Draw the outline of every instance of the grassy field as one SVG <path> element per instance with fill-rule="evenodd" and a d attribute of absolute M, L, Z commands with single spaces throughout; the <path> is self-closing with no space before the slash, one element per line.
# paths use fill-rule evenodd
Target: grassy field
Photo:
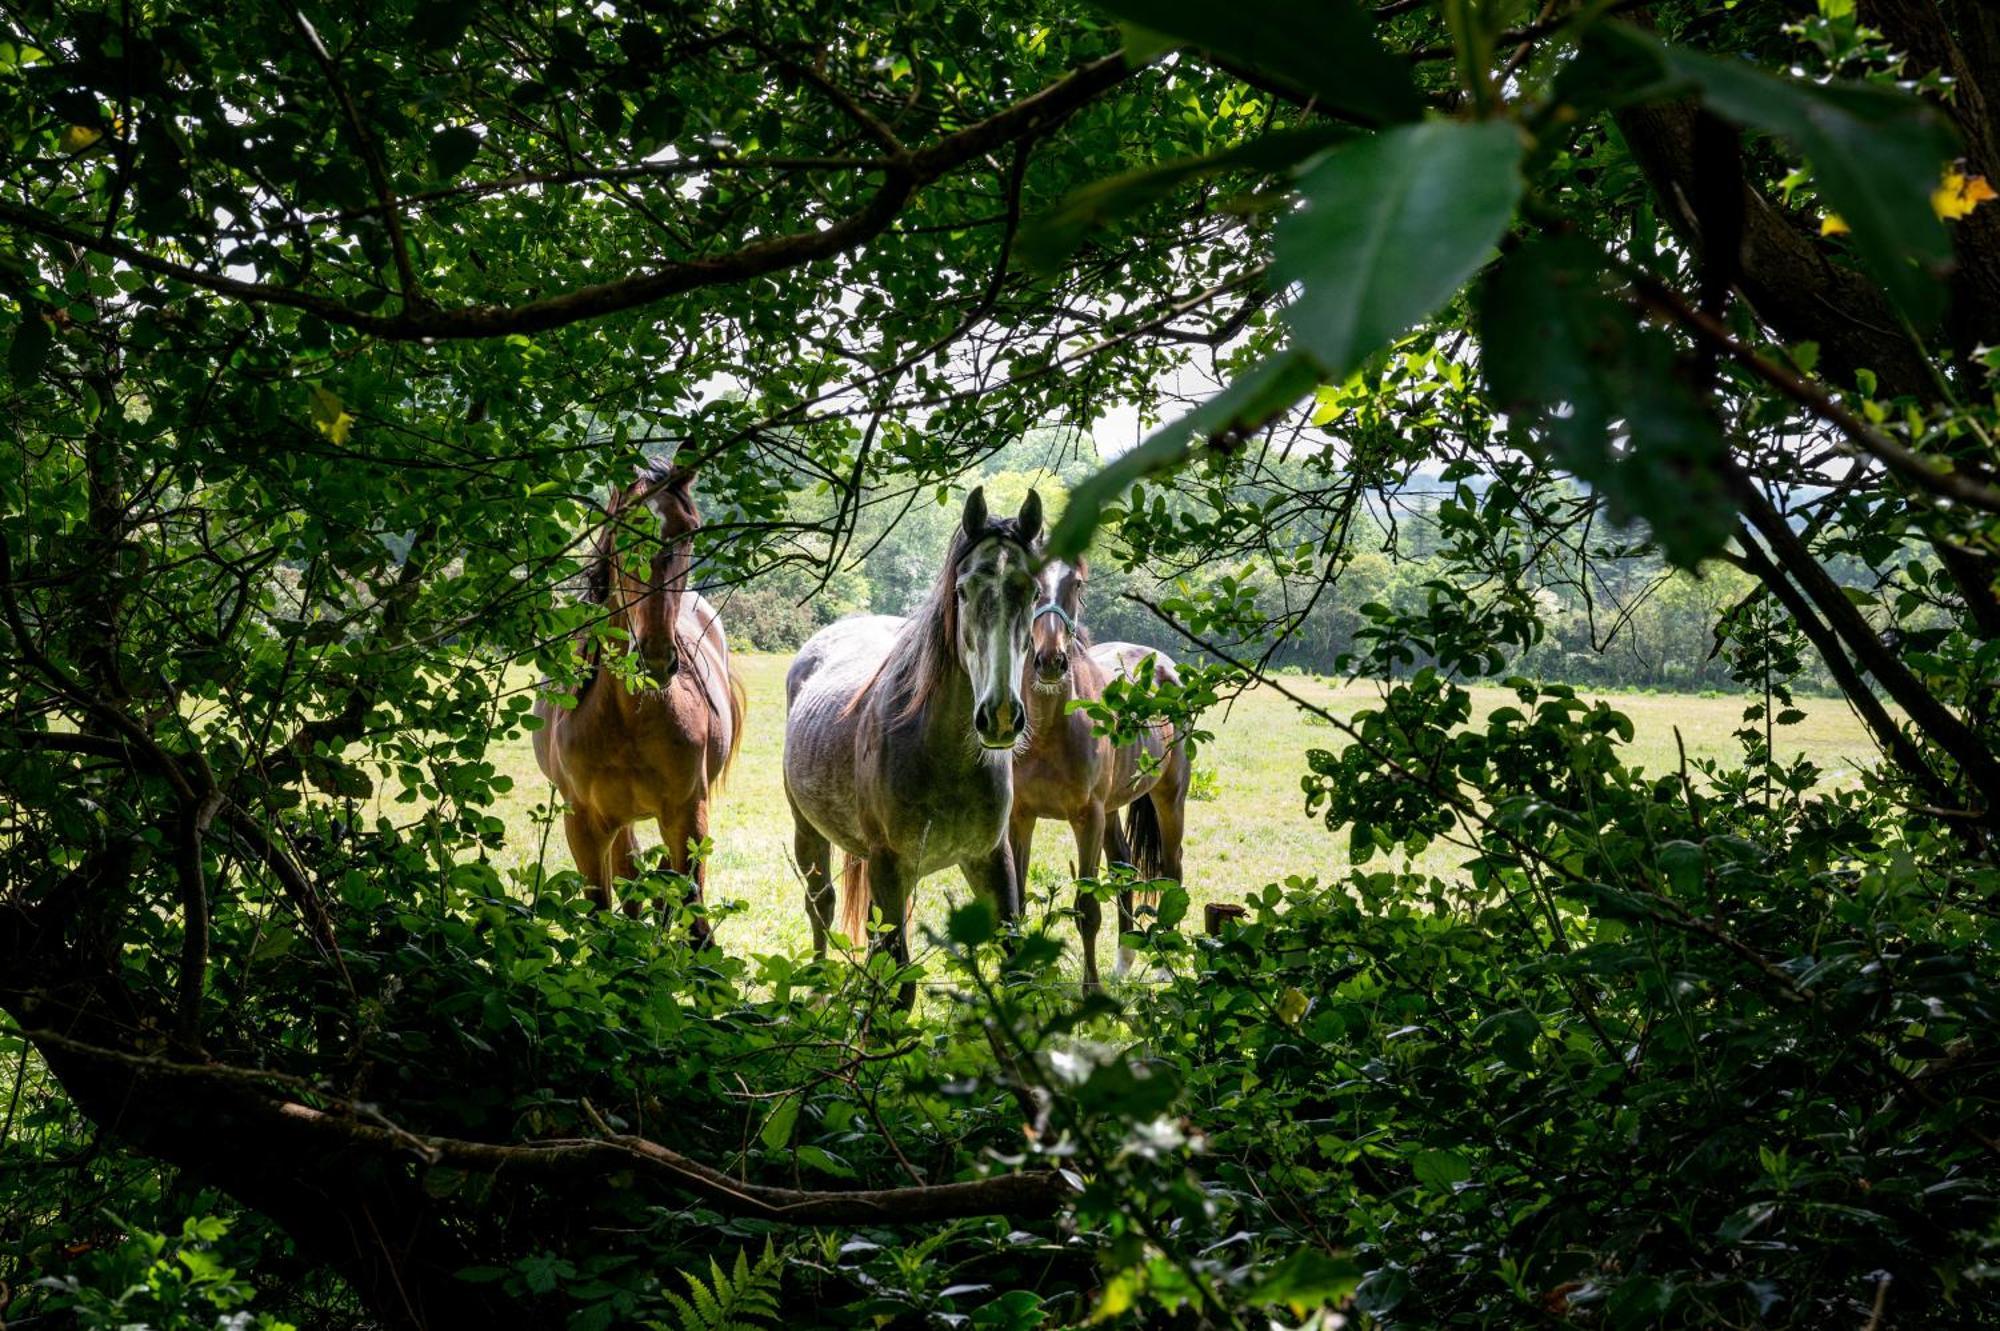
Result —
<path fill-rule="evenodd" d="M 1201 752 L 1196 764 L 1215 773 L 1215 798 L 1189 804 L 1185 867 L 1193 902 L 1235 899 L 1290 874 L 1332 876 L 1346 868 L 1345 840 L 1305 814 L 1298 782 L 1307 749 L 1341 747 L 1343 736 L 1268 689 L 1248 693 L 1210 721 L 1218 740 Z M 751 699 L 746 738 L 734 772 L 712 815 L 711 897 L 741 901 L 746 908 L 719 931 L 723 945 L 755 952 L 803 952 L 810 946 L 802 895 L 790 853 L 792 830 L 780 776 L 785 656 L 738 654 Z M 1679 726 L 1691 759 L 1733 756 L 1743 699 L 1627 694 L 1610 699 L 1635 722 L 1636 738 L 1627 753 L 1649 771 L 1671 770 L 1676 764 L 1674 728 Z M 498 811 L 509 827 L 508 854 L 516 864 L 530 864 L 544 852 L 552 870 L 569 864 L 559 825 L 547 832 L 533 813 L 551 794 L 525 740 L 495 759 L 516 784 Z M 1803 700 L 1808 720 L 1778 732 L 1780 750 L 1812 757 L 1834 783 L 1848 780 L 1873 751 L 1858 721 L 1838 699 Z M 1067 830 L 1050 823 L 1038 834 L 1033 883 L 1042 894 L 1059 885 L 1074 853 Z M 1376 695 L 1373 684 L 1334 687 L 1304 678 L 1286 684 L 1341 717 L 1368 706 Z M 919 897 L 919 922 L 938 925 L 951 899 L 962 897 L 965 887 L 954 873 L 929 879 Z M 1481 712 L 1516 700 L 1510 691 L 1481 688 L 1475 705 Z M 1425 868 L 1448 872 L 1456 851 L 1437 845 L 1424 856 Z M 650 825 L 640 832 L 643 845 L 658 839 Z"/>

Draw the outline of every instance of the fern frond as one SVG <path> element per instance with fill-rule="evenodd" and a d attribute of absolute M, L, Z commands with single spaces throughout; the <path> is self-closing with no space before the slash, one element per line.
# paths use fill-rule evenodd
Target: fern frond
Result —
<path fill-rule="evenodd" d="M 727 1270 L 711 1256 L 707 1282 L 685 1270 L 677 1272 L 689 1291 L 685 1297 L 665 1288 L 660 1293 L 677 1318 L 673 1331 L 762 1331 L 779 1317 L 784 1262 L 768 1238 L 762 1255 L 752 1264 L 745 1249 L 738 1249 L 732 1268 Z"/>

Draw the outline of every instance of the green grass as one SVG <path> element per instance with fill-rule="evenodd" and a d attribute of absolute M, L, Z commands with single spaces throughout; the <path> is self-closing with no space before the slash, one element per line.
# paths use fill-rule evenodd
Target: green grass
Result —
<path fill-rule="evenodd" d="M 1346 839 L 1305 814 L 1299 782 L 1307 749 L 1342 747 L 1344 736 L 1266 688 L 1247 693 L 1208 719 L 1217 740 L 1200 752 L 1196 766 L 1213 770 L 1215 799 L 1189 803 L 1185 871 L 1197 921 L 1203 901 L 1235 900 L 1288 875 L 1338 876 L 1347 866 Z M 802 953 L 810 947 L 800 882 L 791 861 L 792 826 L 781 783 L 784 655 L 737 654 L 751 699 L 745 740 L 731 779 L 711 812 L 710 900 L 739 900 L 744 908 L 719 928 L 724 947 L 756 953 Z M 1626 755 L 1649 771 L 1669 771 L 1677 765 L 1674 729 L 1679 726 L 1690 759 L 1734 757 L 1743 698 L 1623 694 L 1606 696 L 1635 723 L 1636 736 Z M 492 758 L 516 783 L 496 811 L 509 826 L 507 857 L 515 865 L 531 865 L 544 850 L 551 870 L 569 866 L 560 826 L 546 829 L 533 812 L 551 798 L 525 739 Z M 1839 699 L 1800 700 L 1808 719 L 1777 731 L 1781 755 L 1805 754 L 1825 770 L 1829 783 L 1849 782 L 1874 751 L 1859 723 Z M 1050 823 L 1039 832 L 1031 885 L 1042 896 L 1061 887 L 1074 853 L 1067 830 Z M 1339 687 L 1293 677 L 1284 685 L 1343 718 L 1371 704 L 1377 691 L 1370 683 Z M 967 891 L 954 873 L 928 879 L 918 899 L 919 928 L 940 928 L 948 903 Z M 1439 843 L 1418 861 L 1431 872 L 1448 873 L 1461 852 Z M 1507 689 L 1475 689 L 1478 712 L 1517 701 Z M 1099 959 L 1109 964 L 1110 919 Z M 641 828 L 642 845 L 657 840 L 653 827 Z"/>

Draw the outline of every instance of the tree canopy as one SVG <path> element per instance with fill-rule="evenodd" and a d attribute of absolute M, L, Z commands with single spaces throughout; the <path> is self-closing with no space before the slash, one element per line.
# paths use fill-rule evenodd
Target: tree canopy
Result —
<path fill-rule="evenodd" d="M 16 1068 L 0 1131 L 0 1314 L 207 1327 L 247 1305 L 268 1320 L 394 1326 L 1247 1324 L 1335 1309 L 1377 1325 L 1989 1325 L 2000 1141 L 1994 897 L 2000 890 L 2000 396 L 2000 14 L 1975 0 L 1739 5 L 1501 0 L 735 3 L 26 3 L 0 6 L 0 338 L 8 347 L 0 501 L 0 1050 Z M 1117 691 L 1105 727 L 1165 716 L 1199 737 L 1204 710 L 1291 660 L 1381 682 L 1380 705 L 1331 727 L 1300 778 L 1303 812 L 1345 840 L 1351 872 L 1241 888 L 1249 913 L 1205 936 L 1175 888 L 1136 940 L 1174 979 L 1081 1001 L 1056 975 L 1058 933 L 954 913 L 938 1003 L 900 1013 L 886 965 L 816 964 L 588 911 L 573 873 L 503 868 L 496 748 L 526 744 L 534 687 L 574 681 L 601 610 L 572 594 L 609 487 L 664 451 L 700 474 L 702 580 L 795 638 L 785 607 L 860 608 L 873 538 L 946 523 L 962 477 L 998 470 L 1018 485 L 1114 411 L 1146 423 L 1134 448 L 1068 460 L 1051 552 L 1119 567 L 1120 619 L 1188 660 L 1181 686 Z M 1670 570 L 1722 672 L 1751 689 L 1740 761 L 1639 770 L 1626 717 L 1546 676 L 1621 569 Z M 1861 784 L 1835 788 L 1773 747 L 1805 680 L 1838 691 L 1879 749 Z M 89 1151 L 29 1131 L 55 1105 L 90 1125 Z M 1504 682 L 1520 703 L 1474 719 L 1472 681 Z M 69 1248 L 103 1269 L 28 1285 Z M 1440 878 L 1408 857 L 1442 840 L 1462 867 Z M 1398 500 L 1418 479 L 1438 492 L 1412 524 Z"/>

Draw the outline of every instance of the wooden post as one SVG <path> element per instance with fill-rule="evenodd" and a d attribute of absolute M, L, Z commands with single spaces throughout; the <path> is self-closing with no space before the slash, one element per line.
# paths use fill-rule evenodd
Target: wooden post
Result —
<path fill-rule="evenodd" d="M 1247 917 L 1247 907 L 1239 904 L 1210 902 L 1204 906 L 1204 924 L 1206 935 L 1220 937 L 1225 921 L 1239 921 Z"/>

